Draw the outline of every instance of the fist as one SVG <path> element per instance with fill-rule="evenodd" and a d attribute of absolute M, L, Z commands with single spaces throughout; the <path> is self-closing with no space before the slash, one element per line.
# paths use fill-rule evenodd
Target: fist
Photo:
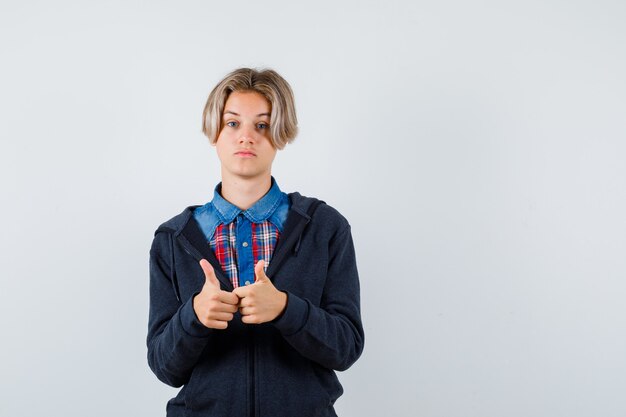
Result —
<path fill-rule="evenodd" d="M 201 259 L 200 264 L 205 276 L 205 282 L 200 293 L 193 298 L 193 305 L 194 311 L 200 322 L 207 328 L 220 329 L 227 329 L 229 321 L 233 319 L 234 313 L 238 311 L 239 297 L 233 293 L 221 290 L 220 284 L 210 263 L 206 259 Z"/>
<path fill-rule="evenodd" d="M 239 310 L 242 316 L 242 322 L 249 324 L 258 324 L 274 320 L 277 317 L 283 312 L 287 304 L 287 294 L 275 288 L 272 282 L 266 275 L 264 271 L 265 262 L 262 260 L 255 265 L 255 283 L 250 285 L 236 288 L 233 293 L 240 298 L 239 306 Z"/>

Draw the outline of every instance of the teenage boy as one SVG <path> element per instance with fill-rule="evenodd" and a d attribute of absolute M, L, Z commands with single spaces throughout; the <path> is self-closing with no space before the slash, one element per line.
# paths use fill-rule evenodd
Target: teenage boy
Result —
<path fill-rule="evenodd" d="M 334 371 L 347 370 L 359 357 L 364 347 L 364 334 L 360 316 L 359 282 L 349 222 L 333 208 L 316 199 L 282 192 L 271 174 L 271 166 L 277 151 L 296 138 L 297 122 L 292 91 L 288 83 L 275 71 L 241 68 L 227 75 L 210 93 L 203 115 L 203 130 L 216 150 L 221 163 L 221 182 L 215 189 L 212 201 L 202 206 L 191 206 L 156 229 L 150 253 L 150 308 L 147 341 L 149 365 L 159 379 L 169 385 L 183 388 L 167 405 L 167 416 L 276 417 L 336 416 L 333 405 L 343 391 Z"/>

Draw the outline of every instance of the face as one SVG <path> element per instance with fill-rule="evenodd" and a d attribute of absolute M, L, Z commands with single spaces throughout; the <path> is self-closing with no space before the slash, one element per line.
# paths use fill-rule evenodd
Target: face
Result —
<path fill-rule="evenodd" d="M 222 117 L 222 127 L 215 144 L 218 156 L 221 162 L 223 179 L 256 179 L 271 175 L 271 165 L 276 154 L 276 150 L 270 139 L 270 120 L 271 106 L 268 100 L 259 93 L 250 91 L 236 91 L 231 93 L 226 101 Z"/>

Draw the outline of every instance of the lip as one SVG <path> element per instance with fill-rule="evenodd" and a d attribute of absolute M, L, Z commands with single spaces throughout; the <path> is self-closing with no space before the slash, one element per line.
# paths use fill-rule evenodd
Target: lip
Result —
<path fill-rule="evenodd" d="M 255 157 L 256 155 L 254 152 L 246 150 L 242 150 L 235 153 L 236 156 L 247 158 Z"/>

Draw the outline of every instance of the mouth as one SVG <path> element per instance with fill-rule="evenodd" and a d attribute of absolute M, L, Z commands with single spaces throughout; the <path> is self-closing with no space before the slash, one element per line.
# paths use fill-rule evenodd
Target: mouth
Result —
<path fill-rule="evenodd" d="M 247 158 L 254 157 L 256 156 L 256 154 L 250 151 L 240 151 L 235 153 L 236 156 Z"/>

